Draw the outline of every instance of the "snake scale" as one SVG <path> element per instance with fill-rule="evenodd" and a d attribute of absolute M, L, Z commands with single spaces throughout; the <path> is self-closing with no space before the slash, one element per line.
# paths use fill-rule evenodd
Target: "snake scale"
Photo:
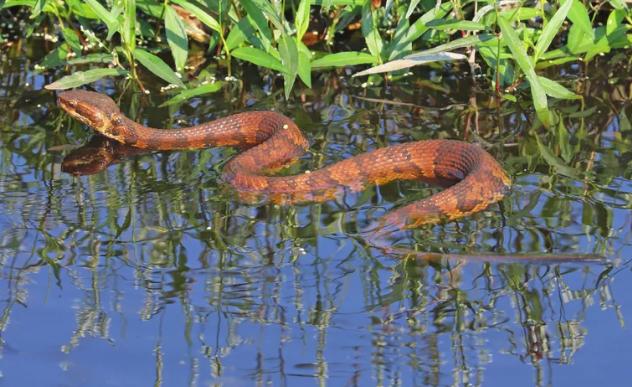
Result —
<path fill-rule="evenodd" d="M 148 150 L 169 150 L 227 146 L 246 149 L 224 165 L 223 177 L 239 194 L 261 196 L 272 202 L 288 204 L 307 201 L 325 201 L 333 198 L 343 190 L 360 191 L 371 185 L 381 185 L 396 180 L 420 180 L 441 181 L 447 188 L 429 197 L 390 211 L 378 221 L 380 228 L 401 229 L 436 223 L 442 220 L 454 220 L 482 210 L 503 198 L 511 184 L 511 180 L 496 160 L 487 152 L 477 145 L 455 140 L 429 140 L 412 142 L 380 148 L 335 163 L 318 170 L 291 176 L 268 176 L 269 172 L 284 166 L 296 159 L 307 150 L 308 142 L 296 124 L 284 115 L 270 111 L 259 111 L 239 113 L 194 126 L 175 129 L 161 129 L 146 127 L 126 117 L 112 99 L 103 94 L 81 90 L 72 90 L 58 94 L 58 104 L 72 117 L 90 126 L 100 134 L 124 144 Z"/>

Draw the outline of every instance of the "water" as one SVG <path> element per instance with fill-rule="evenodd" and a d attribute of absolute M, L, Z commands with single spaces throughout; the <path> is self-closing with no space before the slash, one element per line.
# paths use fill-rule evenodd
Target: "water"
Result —
<path fill-rule="evenodd" d="M 61 171 L 62 160 L 76 147 L 89 141 L 92 133 L 56 108 L 54 94 L 41 89 L 56 76 L 31 72 L 36 54 L 26 45 L 7 52 L 1 67 L 0 105 L 5 112 L 0 119 L 0 259 L 3 286 L 0 295 L 0 380 L 6 385 L 92 385 L 115 386 L 162 385 L 359 385 L 506 386 L 627 385 L 630 376 L 632 284 L 630 269 L 632 169 L 629 87 L 632 73 L 624 55 L 607 59 L 618 77 L 614 83 L 598 70 L 605 58 L 587 69 L 566 67 L 566 85 L 583 91 L 586 103 L 550 101 L 564 123 L 548 130 L 536 125 L 527 99 L 498 106 L 463 69 L 422 69 L 402 82 L 361 87 L 343 72 L 314 75 L 315 90 L 298 90 L 290 102 L 284 101 L 281 82 L 271 76 L 255 77 L 252 66 L 237 70 L 238 83 L 229 83 L 218 93 L 176 107 L 158 108 L 168 97 L 153 88 L 150 97 L 123 90 L 123 83 L 99 82 L 95 89 L 119 98 L 125 112 L 150 126 L 190 125 L 244 110 L 275 109 L 295 119 L 311 141 L 311 151 L 287 173 L 314 169 L 376 147 L 418 139 L 451 138 L 480 142 L 504 165 L 516 183 L 504 202 L 472 217 L 396 235 L 390 242 L 399 247 L 446 254 L 560 257 L 595 255 L 604 258 L 598 262 L 522 260 L 402 259 L 367 246 L 360 234 L 364 227 L 387 210 L 436 192 L 438 188 L 410 182 L 395 183 L 325 203 L 295 206 L 251 205 L 240 203 L 221 181 L 221 167 L 235 152 L 229 149 L 131 154 L 95 175 L 76 177 Z"/>

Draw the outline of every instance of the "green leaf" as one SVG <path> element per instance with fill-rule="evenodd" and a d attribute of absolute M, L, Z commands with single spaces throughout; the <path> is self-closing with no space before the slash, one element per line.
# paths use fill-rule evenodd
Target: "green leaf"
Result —
<path fill-rule="evenodd" d="M 412 56 L 419 55 L 425 55 L 444 52 L 451 51 L 457 49 L 466 47 L 470 47 L 476 44 L 482 43 L 487 41 L 493 39 L 494 36 L 484 33 L 477 35 L 472 35 L 467 37 L 456 39 L 447 43 L 425 50 L 407 56 L 407 58 Z"/>
<path fill-rule="evenodd" d="M 444 19 L 440 19 L 431 21 L 426 24 L 427 27 L 439 30 L 446 30 L 451 29 L 467 31 L 475 31 L 482 30 L 486 29 L 485 25 L 472 21 L 468 20 Z"/>
<path fill-rule="evenodd" d="M 66 59 L 70 50 L 69 45 L 64 43 L 58 47 L 51 51 L 44 57 L 40 63 L 41 66 L 48 69 L 60 66 L 66 64 Z"/>
<path fill-rule="evenodd" d="M 550 67 L 557 66 L 570 62 L 573 62 L 579 60 L 576 56 L 564 54 L 566 55 L 560 58 L 550 59 L 542 59 L 537 63 L 536 68 L 537 69 L 542 69 Z M 549 53 L 551 52 L 550 50 Z"/>
<path fill-rule="evenodd" d="M 615 33 L 618 29 L 622 28 L 622 23 L 627 13 L 623 10 L 618 10 L 614 9 L 609 15 L 606 24 L 606 35 L 610 36 Z"/>
<path fill-rule="evenodd" d="M 118 31 L 119 27 L 119 23 L 117 17 L 113 14 L 106 10 L 98 1 L 94 0 L 85 0 L 86 2 L 92 9 L 97 16 L 107 27 L 108 31 L 107 40 L 110 40 L 114 33 Z"/>
<path fill-rule="evenodd" d="M 83 48 L 77 34 L 73 29 L 69 28 L 63 28 L 62 30 L 62 34 L 64 38 L 64 39 L 72 49 L 74 53 L 78 55 L 81 54 Z"/>
<path fill-rule="evenodd" d="M 169 83 L 177 85 L 185 89 L 184 83 L 176 74 L 164 61 L 157 56 L 142 49 L 137 48 L 134 52 L 134 58 L 154 74 Z"/>
<path fill-rule="evenodd" d="M 118 68 L 103 68 L 99 69 L 93 69 L 81 72 L 76 72 L 71 75 L 66 76 L 52 83 L 45 86 L 46 89 L 51 90 L 60 90 L 74 88 L 89 83 L 94 82 L 105 77 L 127 75 L 128 71 Z"/>
<path fill-rule="evenodd" d="M 419 65 L 432 62 L 441 61 L 468 60 L 464 55 L 452 52 L 451 50 L 464 47 L 470 47 L 478 43 L 485 42 L 493 37 L 487 34 L 474 35 L 464 38 L 457 39 L 448 43 L 426 50 L 408 55 L 403 58 L 394 60 L 357 73 L 353 75 L 354 77 L 392 71 L 400 70 Z"/>
<path fill-rule="evenodd" d="M 317 69 L 331 67 L 343 67 L 364 64 L 372 64 L 376 63 L 377 59 L 368 53 L 354 52 L 348 51 L 350 52 L 343 52 L 328 54 L 311 62 L 312 69 Z"/>
<path fill-rule="evenodd" d="M 309 49 L 299 40 L 297 43 L 298 51 L 298 74 L 300 78 L 307 86 L 307 87 L 311 88 L 311 53 Z"/>
<path fill-rule="evenodd" d="M 627 10 L 628 8 L 625 0 L 610 0 L 608 1 L 615 9 L 620 10 Z"/>
<path fill-rule="evenodd" d="M 376 18 L 372 10 L 371 1 L 366 1 L 366 2 L 362 9 L 362 18 L 361 22 L 362 26 L 362 33 L 365 39 L 366 44 L 369 51 L 376 59 L 381 60 L 381 55 L 383 44 L 378 28 Z"/>
<path fill-rule="evenodd" d="M 584 60 L 587 62 L 593 59 L 597 55 L 601 53 L 606 53 L 610 52 L 611 48 L 610 42 L 607 36 L 603 35 L 602 37 L 597 39 L 595 43 L 592 44 L 587 48 L 586 53 Z"/>
<path fill-rule="evenodd" d="M 575 26 L 581 30 L 589 37 L 590 41 L 594 41 L 594 33 L 589 15 L 587 10 L 585 6 L 581 1 L 577 0 L 572 1 L 572 6 L 568 14 L 569 19 L 573 24 Z"/>
<path fill-rule="evenodd" d="M 122 30 L 121 34 L 126 47 L 129 52 L 134 52 L 136 45 L 136 0 L 126 0 L 124 3 L 125 9 L 124 7 L 125 12 Z"/>
<path fill-rule="evenodd" d="M 221 27 L 218 21 L 213 17 L 197 6 L 193 4 L 188 1 L 182 0 L 172 0 L 172 2 L 177 4 L 181 6 L 192 14 L 197 18 L 204 24 L 216 32 L 221 33 Z"/>
<path fill-rule="evenodd" d="M 106 53 L 95 53 L 89 54 L 84 56 L 71 59 L 67 61 L 67 64 L 74 65 L 92 63 L 110 63 L 114 60 L 112 54 Z"/>
<path fill-rule="evenodd" d="M 226 38 L 226 47 L 230 52 L 235 48 L 243 43 L 247 38 L 247 26 L 249 26 L 248 18 L 242 18 L 238 23 L 233 26 Z"/>
<path fill-rule="evenodd" d="M 409 19 L 412 14 L 417 6 L 419 4 L 420 0 L 412 0 L 409 4 L 405 17 L 405 19 Z"/>
<path fill-rule="evenodd" d="M 584 32 L 582 28 L 575 24 L 573 24 L 570 28 L 567 35 L 567 43 L 566 48 L 570 53 L 575 54 L 586 52 L 589 48 L 594 46 L 594 43 L 590 36 Z M 562 56 L 567 54 L 562 50 L 551 50 L 554 52 L 560 52 Z M 549 52 L 542 54 L 541 58 L 549 58 Z"/>
<path fill-rule="evenodd" d="M 256 4 L 258 8 L 262 10 L 264 14 L 267 18 L 274 26 L 279 32 L 286 31 L 281 18 L 278 12 L 274 8 L 269 0 L 249 0 Z"/>
<path fill-rule="evenodd" d="M 191 98 L 202 95 L 207 94 L 213 93 L 218 91 L 222 89 L 223 82 L 219 81 L 211 83 L 204 84 L 191 89 L 184 90 L 172 98 L 160 105 L 161 107 L 168 106 L 181 103 Z"/>
<path fill-rule="evenodd" d="M 32 8 L 35 6 L 36 0 L 7 0 L 0 7 L 1 9 L 13 7 L 18 6 L 26 6 Z"/>
<path fill-rule="evenodd" d="M 281 62 L 273 56 L 264 51 L 257 48 L 251 47 L 240 47 L 235 49 L 231 53 L 231 55 L 237 58 L 248 61 L 256 65 L 261 66 L 275 70 L 281 72 L 285 70 Z"/>
<path fill-rule="evenodd" d="M 295 24 L 297 40 L 300 41 L 303 36 L 307 30 L 309 25 L 310 13 L 310 0 L 301 0 L 297 9 L 295 17 Z"/>
<path fill-rule="evenodd" d="M 153 0 L 139 0 L 137 6 L 138 4 L 138 10 L 153 18 L 158 19 L 162 19 L 164 15 L 164 10 L 166 2 L 162 1 L 161 2 Z M 114 4 L 120 3 L 119 1 L 115 1 Z"/>
<path fill-rule="evenodd" d="M 539 81 L 547 95 L 548 95 L 554 98 L 563 99 L 581 99 L 582 97 L 572 92 L 557 82 L 550 79 L 542 76 L 538 76 Z"/>
<path fill-rule="evenodd" d="M 416 20 L 410 28 L 407 34 L 406 38 L 406 42 L 412 42 L 429 30 L 429 27 L 427 27 L 427 23 L 440 18 L 444 17 L 452 8 L 452 2 L 443 2 L 438 7 L 434 7 Z"/>
<path fill-rule="evenodd" d="M 538 58 L 547 50 L 556 34 L 558 33 L 573 3 L 573 0 L 566 0 L 562 6 L 557 11 L 546 25 L 538 39 L 535 49 L 534 62 L 537 62 Z"/>
<path fill-rule="evenodd" d="M 39 16 L 42 12 L 44 8 L 46 1 L 44 0 L 36 0 L 36 1 L 33 6 L 32 5 L 30 19 L 34 19 Z"/>
<path fill-rule="evenodd" d="M 298 49 L 294 38 L 286 34 L 283 34 L 279 42 L 278 48 L 284 69 L 283 74 L 284 78 L 285 94 L 286 99 L 288 99 L 298 73 Z"/>
<path fill-rule="evenodd" d="M 246 10 L 248 17 L 248 19 L 252 21 L 257 29 L 260 33 L 262 37 L 263 49 L 269 50 L 273 37 L 267 21 L 260 7 L 252 0 L 242 0 L 240 3 Z"/>
<path fill-rule="evenodd" d="M 536 18 L 541 16 L 541 10 L 536 8 L 530 7 L 521 7 L 517 9 L 509 8 L 506 10 L 500 12 L 501 17 L 509 18 L 513 20 L 526 20 Z M 492 14 L 487 22 L 496 22 L 495 15 Z"/>
<path fill-rule="evenodd" d="M 167 41 L 171 49 L 177 71 L 182 71 L 184 68 L 188 54 L 188 40 L 185 27 L 183 22 L 172 7 L 168 5 L 165 10 L 164 20 L 165 24 Z"/>
<path fill-rule="evenodd" d="M 80 0 L 67 0 L 66 3 L 68 6 L 71 13 L 79 17 L 98 20 L 99 19 L 96 14 L 88 4 Z"/>
<path fill-rule="evenodd" d="M 497 22 L 502 32 L 504 39 L 513 55 L 516 62 L 525 74 L 530 84 L 533 102 L 538 117 L 545 127 L 549 126 L 551 122 L 546 94 L 540 84 L 531 61 L 527 55 L 526 51 L 513 28 L 505 18 L 499 17 Z"/>
<path fill-rule="evenodd" d="M 402 59 L 397 59 L 371 68 L 354 74 L 353 77 L 400 70 L 412 67 L 418 65 L 440 61 L 444 61 L 467 60 L 467 56 L 461 54 L 448 52 L 422 55 L 416 54 L 407 56 Z"/>
<path fill-rule="evenodd" d="M 401 18 L 398 23 L 394 35 L 392 35 L 391 41 L 386 45 L 383 51 L 385 58 L 389 60 L 400 58 L 405 53 L 409 53 L 412 49 L 412 43 L 407 41 L 407 36 L 410 26 L 408 19 L 404 18 Z"/>

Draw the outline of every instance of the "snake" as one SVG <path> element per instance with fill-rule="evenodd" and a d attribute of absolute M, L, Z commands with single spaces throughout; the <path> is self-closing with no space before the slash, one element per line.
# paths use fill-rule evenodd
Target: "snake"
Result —
<path fill-rule="evenodd" d="M 132 147 L 150 151 L 187 150 L 211 147 L 233 147 L 243 150 L 224 164 L 221 177 L 244 198 L 261 197 L 275 204 L 293 204 L 303 202 L 319 202 L 334 199 L 344 191 L 359 192 L 372 185 L 383 185 L 396 180 L 417 180 L 437 182 L 446 188 L 427 197 L 389 211 L 377 220 L 376 229 L 407 229 L 447 221 L 453 221 L 483 210 L 502 199 L 511 187 L 511 180 L 497 160 L 479 145 L 458 140 L 434 139 L 408 142 L 375 149 L 334 163 L 317 170 L 304 172 L 296 175 L 281 176 L 273 174 L 297 159 L 307 151 L 309 142 L 294 121 L 276 111 L 253 111 L 238 113 L 189 127 L 163 129 L 144 126 L 123 114 L 115 101 L 105 94 L 84 90 L 71 90 L 58 93 L 57 104 L 73 118 L 91 127 L 100 134 L 115 141 Z"/>

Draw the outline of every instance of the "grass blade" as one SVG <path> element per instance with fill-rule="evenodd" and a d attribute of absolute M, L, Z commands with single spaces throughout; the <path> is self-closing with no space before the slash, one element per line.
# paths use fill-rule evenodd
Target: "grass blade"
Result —
<path fill-rule="evenodd" d="M 73 88 L 97 81 L 105 77 L 127 75 L 128 71 L 117 68 L 100 68 L 80 72 L 76 72 L 71 75 L 66 76 L 56 81 L 45 86 L 46 89 L 51 90 L 61 90 Z"/>
<path fill-rule="evenodd" d="M 127 51 L 131 53 L 135 50 L 136 44 L 136 0 L 128 0 L 122 3 L 125 5 L 123 25 L 121 31 L 119 31 L 122 37 L 126 47 Z"/>
<path fill-rule="evenodd" d="M 295 17 L 295 24 L 297 40 L 300 41 L 303 36 L 307 30 L 309 25 L 310 13 L 310 0 L 301 0 L 297 9 Z"/>
<path fill-rule="evenodd" d="M 109 53 L 93 53 L 80 57 L 67 60 L 66 64 L 76 65 L 80 64 L 95 63 L 113 63 L 113 55 Z"/>
<path fill-rule="evenodd" d="M 178 104 L 190 99 L 201 95 L 213 93 L 218 91 L 222 89 L 223 82 L 218 81 L 212 83 L 204 84 L 191 89 L 184 90 L 172 98 L 160 105 L 161 107 L 173 105 Z"/>
<path fill-rule="evenodd" d="M 171 50 L 174 60 L 177 71 L 182 71 L 184 68 L 188 54 L 188 40 L 185 27 L 183 22 L 171 6 L 166 6 L 165 11 L 164 20 L 165 24 L 167 41 Z"/>
<path fill-rule="evenodd" d="M 185 89 L 185 86 L 180 78 L 176 74 L 161 58 L 144 50 L 138 48 L 134 51 L 134 55 L 137 60 L 152 73 L 169 83 L 177 85 Z"/>
<path fill-rule="evenodd" d="M 188 11 L 192 14 L 204 24 L 216 32 L 221 33 L 221 28 L 219 22 L 213 17 L 197 6 L 187 1 L 183 0 L 172 0 L 172 1 Z"/>
<path fill-rule="evenodd" d="M 452 41 L 420 52 L 414 53 L 405 57 L 408 59 L 413 59 L 417 56 L 423 56 L 431 54 L 440 53 L 450 51 L 461 48 L 474 46 L 473 45 L 493 39 L 493 36 L 486 34 L 481 34 L 477 35 L 473 35 L 468 37 L 462 38 L 457 39 Z"/>
<path fill-rule="evenodd" d="M 273 56 L 264 51 L 257 48 L 251 47 L 240 47 L 235 49 L 231 53 L 231 55 L 239 59 L 245 60 L 259 66 L 261 66 L 275 70 L 281 72 L 285 70 L 281 62 Z"/>
<path fill-rule="evenodd" d="M 307 87 L 311 88 L 311 53 L 307 47 L 299 40 L 297 44 L 298 48 L 298 74 L 300 78 L 307 86 Z"/>
<path fill-rule="evenodd" d="M 311 62 L 312 69 L 318 69 L 330 67 L 342 67 L 363 64 L 373 64 L 377 62 L 376 58 L 367 53 L 350 51 L 348 52 L 343 52 L 328 54 Z"/>
<path fill-rule="evenodd" d="M 556 35 L 559 31 L 570 10 L 574 0 L 566 0 L 553 16 L 543 29 L 542 33 L 538 39 L 535 49 L 534 62 L 537 62 L 538 58 L 547 50 Z"/>
<path fill-rule="evenodd" d="M 364 37 L 366 45 L 369 51 L 376 59 L 381 60 L 381 55 L 383 46 L 383 42 L 379 33 L 378 27 L 371 7 L 371 2 L 367 1 L 363 7 L 362 10 L 361 30 Z"/>
<path fill-rule="evenodd" d="M 413 42 L 422 35 L 430 29 L 426 26 L 430 21 L 438 19 L 444 17 L 452 8 L 452 2 L 446 2 L 437 7 L 433 8 L 427 12 L 415 21 L 410 28 L 407 34 L 406 38 L 406 42 Z"/>
<path fill-rule="evenodd" d="M 78 35 L 72 28 L 62 28 L 61 32 L 65 40 L 71 48 L 75 54 L 80 55 L 83 48 Z"/>
<path fill-rule="evenodd" d="M 95 0 L 85 0 L 86 2 L 92 9 L 97 16 L 107 27 L 108 31 L 107 40 L 110 40 L 114 33 L 118 31 L 119 27 L 119 23 L 117 18 L 100 4 L 100 3 Z"/>
<path fill-rule="evenodd" d="M 410 18 L 410 17 L 419 3 L 421 1 L 419 0 L 412 0 L 409 4 L 405 17 L 406 19 Z"/>
<path fill-rule="evenodd" d="M 273 39 L 272 33 L 269 27 L 266 19 L 264 14 L 257 4 L 252 0 L 243 0 L 239 3 L 245 8 L 248 15 L 248 19 L 252 20 L 255 26 L 260 33 L 262 37 L 262 41 L 265 49 L 269 49 L 270 43 Z"/>
<path fill-rule="evenodd" d="M 484 24 L 483 24 L 468 20 L 444 19 L 440 19 L 438 20 L 434 20 L 426 24 L 427 27 L 439 30 L 446 30 L 450 29 L 468 31 L 472 31 L 485 30 L 486 28 Z"/>
<path fill-rule="evenodd" d="M 565 99 L 581 99 L 582 97 L 572 92 L 557 82 L 550 79 L 542 76 L 538 76 L 539 81 L 547 95 L 548 95 L 554 98 Z"/>
<path fill-rule="evenodd" d="M 298 49 L 294 38 L 286 34 L 284 34 L 280 39 L 278 47 L 284 69 L 283 73 L 284 77 L 285 95 L 286 99 L 289 98 L 290 92 L 293 86 L 298 73 Z"/>

